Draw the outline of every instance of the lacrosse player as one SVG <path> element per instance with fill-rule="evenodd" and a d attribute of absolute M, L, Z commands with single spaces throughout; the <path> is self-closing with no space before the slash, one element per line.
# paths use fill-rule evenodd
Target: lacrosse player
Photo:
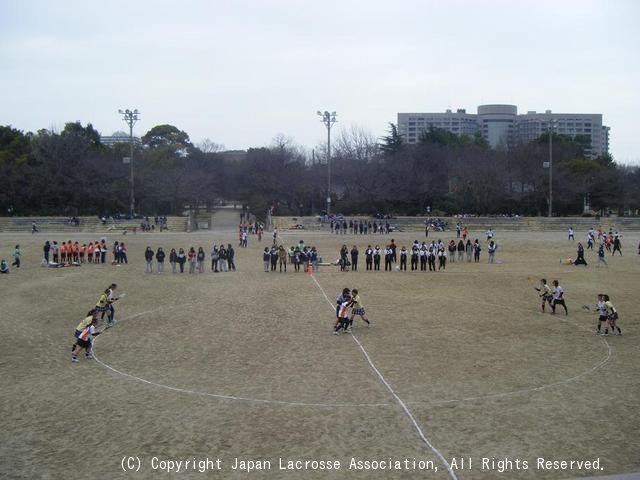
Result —
<path fill-rule="evenodd" d="M 597 298 L 598 300 L 596 306 L 598 313 L 598 319 L 595 334 L 600 336 L 601 331 L 601 327 L 602 323 L 606 323 L 608 319 L 607 307 L 605 305 L 604 294 L 598 294 Z M 608 329 L 606 329 L 607 333 L 608 335 Z"/>
<path fill-rule="evenodd" d="M 367 324 L 369 327 L 371 323 L 366 316 L 364 308 L 360 300 L 360 297 L 356 288 L 351 291 L 352 293 L 352 312 L 351 316 L 349 320 L 349 329 L 351 328 L 354 319 L 356 315 L 359 315 Z"/>
<path fill-rule="evenodd" d="M 547 303 L 553 309 L 552 301 L 553 297 L 551 289 L 547 282 L 545 278 L 540 279 L 540 287 L 535 289 L 541 294 L 539 296 L 542 300 L 541 308 L 543 313 L 545 312 L 545 307 Z"/>
<path fill-rule="evenodd" d="M 552 282 L 554 286 L 553 291 L 553 301 L 551 305 L 552 309 L 552 313 L 555 314 L 555 310 L 557 305 L 562 305 L 565 310 L 565 315 L 568 315 L 568 311 L 567 307 L 565 303 L 564 294 L 564 290 L 559 284 L 558 280 L 555 280 Z"/>
<path fill-rule="evenodd" d="M 613 336 L 614 334 L 615 336 L 617 328 L 618 335 L 622 335 L 621 329 L 617 325 L 618 315 L 617 310 L 614 306 L 612 302 L 610 301 L 610 297 L 606 294 L 603 295 L 604 302 L 607 312 L 607 326 L 605 326 L 605 331 L 604 335 L 608 335 L 608 328 L 610 325 Z"/>
<path fill-rule="evenodd" d="M 73 363 L 78 363 L 78 352 L 83 349 L 85 350 L 85 359 L 93 359 L 92 350 L 92 336 L 96 336 L 103 332 L 97 332 L 95 328 L 98 322 L 97 316 L 92 316 L 90 324 L 84 328 L 78 336 L 71 353 Z"/>
<path fill-rule="evenodd" d="M 350 289 L 344 288 L 342 294 L 337 299 L 337 307 L 336 312 L 337 320 L 334 326 L 334 335 L 340 335 L 340 330 L 344 330 L 346 332 L 350 332 L 349 323 L 349 311 L 353 304 L 352 301 Z"/>

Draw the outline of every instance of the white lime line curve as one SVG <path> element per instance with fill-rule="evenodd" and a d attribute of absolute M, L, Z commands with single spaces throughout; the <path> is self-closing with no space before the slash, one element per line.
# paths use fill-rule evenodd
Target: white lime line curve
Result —
<path fill-rule="evenodd" d="M 410 410 L 405 403 L 395 391 L 373 362 L 370 356 L 361 343 L 357 338 L 355 334 L 350 335 L 364 356 L 368 363 L 379 379 L 389 392 L 401 408 L 404 413 L 409 419 L 418 434 L 419 437 L 437 457 L 447 470 L 448 474 L 453 480 L 457 480 L 457 477 L 451 466 L 441 453 L 430 441 L 426 436 Z M 312 273 L 310 276 L 329 304 L 332 310 L 334 310 L 334 303 L 328 297 L 325 291 Z"/>
<path fill-rule="evenodd" d="M 607 354 L 605 358 L 593 367 L 578 374 L 572 377 L 552 383 L 530 388 L 500 393 L 483 395 L 479 396 L 457 399 L 433 401 L 410 401 L 409 404 L 416 405 L 442 405 L 467 402 L 478 400 L 485 400 L 512 396 L 541 391 L 575 382 L 579 379 L 592 373 L 604 366 L 610 359 L 612 355 L 611 347 L 606 340 L 601 339 L 607 347 Z"/>
<path fill-rule="evenodd" d="M 599 337 L 600 341 L 606 345 L 607 351 L 606 357 L 594 366 L 572 377 L 548 384 L 513 391 L 447 400 L 431 401 L 403 401 L 373 363 L 370 356 L 356 336 L 352 335 L 353 339 L 369 364 L 380 380 L 401 407 L 415 428 L 420 438 L 438 457 L 446 467 L 451 477 L 457 479 L 449 464 L 439 451 L 430 442 L 418 424 L 407 405 L 441 405 L 506 397 L 544 390 L 574 382 L 596 371 L 608 363 L 612 356 L 611 346 L 603 337 Z M 338 404 L 303 402 L 295 402 L 254 398 L 211 393 L 175 387 L 155 382 L 121 371 L 99 359 L 95 353 L 95 340 L 94 343 L 94 359 L 105 368 L 117 374 L 135 381 L 159 388 L 179 393 L 195 395 L 227 400 L 300 407 L 315 407 L 324 408 L 347 407 L 390 407 L 389 403 Z M 323 295 L 333 311 L 333 303 L 315 277 L 311 275 L 312 279 Z M 129 316 L 120 321 L 129 320 L 161 310 L 157 308 Z M 588 328 L 564 318 L 558 315 L 559 320 L 590 332 Z M 504 305 L 503 308 L 510 308 L 517 311 L 516 307 Z M 489 302 L 474 302 L 481 303 L 492 306 Z"/>
<path fill-rule="evenodd" d="M 310 407 L 333 408 L 339 407 L 343 408 L 348 407 L 356 407 L 360 408 L 369 407 L 388 407 L 392 405 L 385 403 L 336 403 L 302 402 L 264 399 L 212 393 L 176 387 L 151 381 L 122 371 L 100 360 L 95 351 L 95 344 L 99 337 L 94 338 L 93 353 L 94 360 L 103 367 L 123 377 L 158 388 L 180 393 L 227 400 L 248 402 L 252 403 L 269 404 L 298 407 Z M 142 312 L 126 317 L 118 322 L 119 323 L 152 313 L 159 310 L 164 307 L 160 307 L 155 309 Z"/>
<path fill-rule="evenodd" d="M 574 382 L 592 373 L 601 368 L 609 362 L 613 355 L 611 346 L 604 337 L 600 336 L 598 338 L 605 346 L 607 350 L 605 357 L 594 366 L 574 376 L 548 384 L 506 392 L 482 395 L 457 399 L 428 401 L 415 400 L 406 402 L 412 405 L 441 405 L 499 398 L 518 395 L 546 390 L 555 387 L 566 385 Z M 591 333 L 589 328 L 558 315 L 554 317 L 560 321 Z M 514 310 L 520 313 L 519 309 L 511 305 L 501 305 L 501 308 Z M 474 305 L 483 304 L 493 308 L 495 305 L 488 302 L 483 302 L 473 301 Z"/>

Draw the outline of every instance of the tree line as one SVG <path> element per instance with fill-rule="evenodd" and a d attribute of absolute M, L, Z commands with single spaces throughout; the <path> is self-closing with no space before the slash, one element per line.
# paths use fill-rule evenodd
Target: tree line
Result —
<path fill-rule="evenodd" d="M 508 149 L 491 149 L 481 137 L 459 136 L 434 128 L 424 132 L 417 144 L 406 144 L 391 123 L 387 135 L 380 139 L 357 127 L 341 132 L 332 142 L 331 167 L 331 189 L 332 211 L 350 214 L 394 213 L 399 215 L 468 213 L 482 215 L 508 214 L 547 215 L 549 194 L 549 171 L 542 166 L 549 156 L 549 138 L 546 134 L 531 143 L 512 146 Z M 227 199 L 245 205 L 260 217 L 269 209 L 280 215 L 315 215 L 325 211 L 328 184 L 326 146 L 322 145 L 310 152 L 283 136 L 276 137 L 272 145 L 235 152 L 224 151 L 222 146 L 207 139 L 198 145 L 192 144 L 187 133 L 170 124 L 153 127 L 134 144 L 134 187 L 137 213 L 148 215 L 180 215 L 187 207 L 208 209 Z M 60 133 L 45 129 L 25 133 L 9 126 L 0 126 L 0 214 L 21 216 L 38 215 L 94 215 L 129 213 L 131 166 L 122 162 L 129 154 L 128 138 L 111 146 L 104 146 L 93 125 L 70 121 Z M 634 212 L 640 208 L 640 172 L 638 167 L 617 165 L 608 154 L 594 159 L 587 155 L 588 138 L 553 135 L 553 209 L 555 215 L 578 215 L 583 213 L 583 201 L 587 198 L 592 211 Z"/>

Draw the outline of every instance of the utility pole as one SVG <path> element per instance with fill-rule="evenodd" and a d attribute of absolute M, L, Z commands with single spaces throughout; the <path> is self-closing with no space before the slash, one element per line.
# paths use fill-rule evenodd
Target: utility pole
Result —
<path fill-rule="evenodd" d="M 131 196 L 130 201 L 130 213 L 132 218 L 134 218 L 135 212 L 134 180 L 134 171 L 133 167 L 134 163 L 133 158 L 133 127 L 138 120 L 139 111 L 136 109 L 132 111 L 128 109 L 124 110 L 120 109 L 118 111 L 120 115 L 122 115 L 123 120 L 128 124 L 130 131 L 129 144 L 130 142 L 130 158 L 129 156 L 130 170 Z"/>
<path fill-rule="evenodd" d="M 331 207 L 331 127 L 335 124 L 337 115 L 335 111 L 331 113 L 327 111 L 322 112 L 317 110 L 317 115 L 321 117 L 321 120 L 327 129 L 327 164 L 328 176 L 327 199 L 327 217 L 330 213 Z"/>

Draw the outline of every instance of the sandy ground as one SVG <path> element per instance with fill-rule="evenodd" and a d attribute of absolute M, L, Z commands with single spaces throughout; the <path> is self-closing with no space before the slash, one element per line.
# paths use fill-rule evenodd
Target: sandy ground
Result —
<path fill-rule="evenodd" d="M 568 243 L 564 233 L 497 233 L 499 264 L 488 264 L 485 245 L 481 263 L 449 263 L 445 272 L 365 272 L 363 249 L 390 241 L 391 236 L 358 236 L 303 232 L 283 233 L 282 243 L 316 245 L 325 259 L 336 259 L 341 244 L 358 245 L 362 256 L 358 272 L 340 272 L 337 267 L 322 267 L 318 273 L 263 273 L 261 252 L 266 244 L 251 236 L 248 249 L 237 248 L 237 272 L 196 275 L 163 273 L 144 274 L 144 248 L 203 246 L 208 253 L 213 243 L 237 243 L 235 232 L 184 234 L 164 233 L 106 237 L 109 242 L 124 240 L 129 245 L 129 265 L 85 265 L 78 268 L 46 269 L 39 266 L 44 240 L 68 240 L 68 235 L 0 235 L 0 254 L 8 259 L 16 242 L 23 247 L 23 267 L 0 277 L 0 478 L 58 479 L 86 476 L 97 479 L 130 478 L 247 478 L 247 472 L 233 467 L 236 461 L 254 462 L 248 478 L 263 479 L 529 479 L 560 479 L 640 472 L 638 312 L 640 308 L 638 234 L 623 237 L 623 257 L 608 258 L 609 268 L 596 268 L 595 253 L 587 252 L 588 268 L 560 265 L 560 259 L 574 257 L 576 244 Z M 96 360 L 69 361 L 74 327 L 112 281 L 127 295 L 116 303 L 118 324 L 95 340 Z M 334 297 L 344 286 L 359 288 L 372 328 L 357 320 L 353 335 L 332 336 Z M 580 308 L 584 303 L 593 309 L 598 292 L 608 292 L 620 312 L 623 336 L 594 336 L 595 315 Z M 569 315 L 541 313 L 534 284 L 541 277 L 560 280 L 566 292 Z M 280 461 L 340 462 L 339 469 L 280 470 Z M 597 469 L 574 465 L 573 469 L 540 469 L 537 458 L 554 461 L 599 461 Z M 401 461 L 402 469 L 350 469 L 352 457 L 357 461 Z M 397 233 L 396 243 L 409 247 L 417 234 Z M 171 461 L 182 461 L 180 473 L 160 473 Z M 97 239 L 84 234 L 71 238 L 82 243 Z"/>

